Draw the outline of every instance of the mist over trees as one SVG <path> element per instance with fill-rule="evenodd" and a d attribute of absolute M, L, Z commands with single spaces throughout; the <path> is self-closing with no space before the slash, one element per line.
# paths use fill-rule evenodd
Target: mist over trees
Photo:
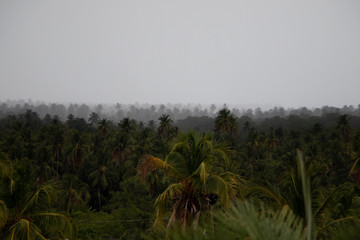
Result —
<path fill-rule="evenodd" d="M 193 104 L 161 104 L 157 105 L 143 104 L 123 104 L 117 103 L 112 105 L 108 104 L 99 104 L 73 103 L 69 104 L 36 102 L 29 99 L 28 101 L 20 100 L 8 100 L 4 102 L 0 102 L 0 119 L 9 115 L 23 113 L 27 110 L 31 110 L 37 113 L 41 119 L 48 114 L 52 116 L 57 116 L 60 120 L 65 121 L 71 115 L 77 118 L 82 118 L 89 122 L 89 115 L 94 114 L 100 119 L 105 118 L 117 122 L 126 117 L 135 120 L 145 122 L 152 120 L 156 120 L 163 114 L 169 115 L 174 121 L 181 120 L 191 117 L 204 117 L 215 118 L 218 111 L 227 105 L 217 105 L 213 104 L 209 105 Z M 320 108 L 306 108 L 308 107 L 292 108 L 275 107 L 264 110 L 259 107 L 255 108 L 249 108 L 227 107 L 236 118 L 248 117 L 254 120 L 261 120 L 275 117 L 284 118 L 291 116 L 298 116 L 302 118 L 317 117 L 332 114 L 345 114 L 355 116 L 360 116 L 360 103 L 358 106 L 346 105 L 341 108 L 329 106 L 324 106 Z"/>

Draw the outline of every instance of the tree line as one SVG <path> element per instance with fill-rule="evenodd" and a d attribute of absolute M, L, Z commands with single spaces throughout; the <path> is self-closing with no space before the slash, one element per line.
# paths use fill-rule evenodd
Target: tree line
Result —
<path fill-rule="evenodd" d="M 40 118 L 44 118 L 47 114 L 53 116 L 58 116 L 61 120 L 65 121 L 68 115 L 73 115 L 76 117 L 87 119 L 91 113 L 95 113 L 101 118 L 105 118 L 117 122 L 125 118 L 130 118 L 139 121 L 147 122 L 151 120 L 157 121 L 160 116 L 164 114 L 168 115 L 175 121 L 192 117 L 206 117 L 215 118 L 218 111 L 224 107 L 223 105 L 215 104 L 204 105 L 198 104 L 123 104 L 118 103 L 114 104 L 101 104 L 71 103 L 67 104 L 55 103 L 47 103 L 38 101 L 34 102 L 31 99 L 27 100 L 18 100 L 14 101 L 10 100 L 5 101 L 0 101 L 0 119 L 10 115 L 25 113 L 28 109 L 37 113 Z M 356 116 L 360 116 L 360 103 L 358 106 L 346 105 L 340 108 L 331 106 L 326 106 L 314 108 L 301 107 L 297 108 L 292 108 L 274 107 L 266 109 L 256 108 L 250 108 L 238 106 L 231 106 L 231 112 L 236 117 L 248 117 L 252 119 L 261 120 L 276 117 L 285 118 L 290 116 L 311 117 L 318 117 L 329 114 L 344 114 Z"/>

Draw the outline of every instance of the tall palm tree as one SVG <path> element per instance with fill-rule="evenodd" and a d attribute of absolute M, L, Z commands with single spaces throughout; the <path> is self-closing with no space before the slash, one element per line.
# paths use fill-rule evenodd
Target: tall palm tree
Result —
<path fill-rule="evenodd" d="M 273 151 L 277 148 L 279 144 L 279 140 L 275 135 L 273 132 L 269 132 L 271 133 L 266 137 L 265 143 L 268 147 L 269 151 L 269 158 L 271 162 L 272 159 L 272 155 Z"/>
<path fill-rule="evenodd" d="M 217 116 L 215 120 L 215 131 L 218 132 L 226 133 L 230 135 L 234 134 L 236 120 L 234 116 L 229 109 L 226 108 L 226 105 L 224 108 L 219 111 Z"/>
<path fill-rule="evenodd" d="M 64 144 L 64 127 L 60 121 L 56 119 L 53 119 L 50 125 L 45 129 L 44 134 L 42 134 L 42 138 L 38 144 L 38 148 L 42 149 L 46 149 L 46 150 L 50 155 L 50 159 L 51 167 L 55 170 L 55 164 L 56 166 L 56 171 L 57 176 L 59 174 L 59 170 L 60 162 L 62 157 Z"/>
<path fill-rule="evenodd" d="M 349 140 L 350 133 L 351 129 L 349 124 L 350 120 L 349 116 L 346 114 L 344 115 L 340 115 L 337 122 L 337 129 L 339 129 L 339 130 L 344 141 L 344 142 L 348 142 Z"/>
<path fill-rule="evenodd" d="M 137 122 L 134 120 L 129 118 L 125 118 L 121 120 L 118 124 L 118 125 L 121 130 L 121 132 L 126 133 L 124 134 L 129 134 L 135 130 L 136 130 L 137 126 Z"/>
<path fill-rule="evenodd" d="M 98 193 L 98 200 L 99 210 L 101 210 L 101 187 L 104 191 L 106 189 L 108 185 L 107 174 L 108 168 L 104 165 L 100 165 L 99 168 L 90 173 L 88 177 L 91 181 L 92 179 L 92 185 L 93 187 L 97 187 Z"/>
<path fill-rule="evenodd" d="M 158 169 L 164 170 L 166 175 L 171 181 L 165 191 L 158 196 L 155 202 L 156 214 L 156 219 L 155 224 L 162 224 L 163 217 L 167 214 L 171 214 L 168 223 L 168 227 L 172 226 L 174 223 L 178 223 L 185 227 L 192 223 L 197 224 L 201 215 L 205 213 L 211 213 L 211 205 L 215 203 L 218 199 L 222 206 L 229 206 L 230 200 L 237 195 L 240 184 L 236 175 L 229 172 L 223 172 L 219 166 L 226 165 L 228 160 L 229 148 L 216 142 L 211 135 L 205 135 L 195 132 L 191 132 L 183 134 L 173 146 L 171 150 L 164 160 L 148 155 L 143 158 L 139 166 L 139 172 L 144 182 L 147 174 L 153 172 Z"/>
<path fill-rule="evenodd" d="M 111 159 L 118 164 L 123 163 L 129 158 L 134 150 L 135 139 L 134 136 L 136 134 L 127 134 L 121 131 L 117 131 L 116 133 L 112 135 L 109 139 L 110 141 L 108 145 L 109 149 L 109 152 L 111 152 Z"/>
<path fill-rule="evenodd" d="M 107 119 L 102 119 L 102 120 L 98 122 L 98 132 L 99 136 L 103 137 L 108 131 L 108 130 L 110 123 Z"/>
<path fill-rule="evenodd" d="M 82 163 L 86 160 L 90 153 L 90 146 L 85 142 L 84 138 L 77 130 L 73 130 L 72 132 L 71 139 L 71 144 L 66 147 L 65 151 L 67 158 L 67 165 L 71 166 L 72 167 L 72 171 L 74 171 L 82 166 Z"/>
<path fill-rule="evenodd" d="M 164 114 L 160 116 L 158 120 L 159 120 L 159 123 L 158 132 L 161 137 L 164 137 L 168 135 L 170 130 L 172 126 L 171 125 L 172 121 L 169 115 Z"/>
<path fill-rule="evenodd" d="M 59 195 L 59 203 L 60 207 L 70 213 L 71 213 L 73 208 L 77 206 L 87 204 L 91 198 L 88 185 L 78 179 L 75 175 L 65 174 L 64 174 L 61 182 L 62 188 L 59 192 L 58 197 Z"/>

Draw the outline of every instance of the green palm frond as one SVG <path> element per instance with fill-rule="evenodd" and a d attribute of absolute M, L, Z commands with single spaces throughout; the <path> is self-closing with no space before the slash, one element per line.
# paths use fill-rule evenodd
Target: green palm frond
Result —
<path fill-rule="evenodd" d="M 0 200 L 0 229 L 4 226 L 5 226 L 6 223 L 8 218 L 8 210 L 6 205 L 4 201 Z"/>
<path fill-rule="evenodd" d="M 49 205 L 51 199 L 51 195 L 53 191 L 53 189 L 51 185 L 46 184 L 37 189 L 32 195 L 27 202 L 23 208 L 20 214 L 20 216 L 24 215 L 24 214 L 36 205 L 40 203 L 39 202 L 40 200 L 43 204 L 45 200 Z"/>
<path fill-rule="evenodd" d="M 9 159 L 7 155 L 8 154 L 6 154 L 2 152 L 0 152 L 0 178 L 3 178 L 10 175 L 10 170 L 12 169 L 8 166 L 11 166 L 11 162 L 10 164 Z"/>
<path fill-rule="evenodd" d="M 184 187 L 182 183 L 174 183 L 167 187 L 157 198 L 154 204 L 155 206 L 159 205 L 163 205 L 167 202 L 165 201 L 171 200 L 184 191 Z"/>
<path fill-rule="evenodd" d="M 279 207 L 282 207 L 288 204 L 286 202 L 285 200 L 281 194 L 274 191 L 267 187 L 262 186 L 258 185 L 254 185 L 256 186 L 249 186 L 251 187 L 247 188 L 246 193 L 247 196 L 251 196 L 260 195 L 261 197 L 265 197 L 269 199 L 271 199 L 275 201 Z"/>
<path fill-rule="evenodd" d="M 314 218 L 315 218 L 321 213 L 325 210 L 326 206 L 327 208 L 329 204 L 336 196 L 338 192 L 342 190 L 343 186 L 344 185 L 341 185 L 332 190 L 332 191 L 320 204 L 316 209 L 314 212 Z"/>
<path fill-rule="evenodd" d="M 357 173 L 359 171 L 359 167 L 360 157 L 359 158 L 358 157 L 352 166 L 349 172 L 349 176 L 350 176 Z"/>
<path fill-rule="evenodd" d="M 45 213 L 40 213 L 33 216 L 36 221 L 38 222 L 38 226 L 43 230 L 46 235 L 53 236 L 57 236 L 61 239 L 66 238 L 72 238 L 73 236 L 73 230 L 72 225 L 70 221 L 65 215 L 57 213 L 49 212 L 43 212 Z"/>
<path fill-rule="evenodd" d="M 205 185 L 208 174 L 207 168 L 208 168 L 205 163 L 206 162 L 202 162 L 199 166 L 197 170 L 194 172 L 197 173 L 199 175 L 201 182 Z"/>
<path fill-rule="evenodd" d="M 188 161 L 183 155 L 178 152 L 171 151 L 166 157 L 164 161 L 172 167 L 171 169 L 167 169 L 167 175 L 172 177 L 175 178 L 183 178 L 191 174 L 191 172 L 189 172 Z"/>
<path fill-rule="evenodd" d="M 337 226 L 331 234 L 331 239 L 351 240 L 358 239 L 360 235 L 360 220 L 352 217 L 346 217 L 348 218 L 343 218 L 341 221 L 333 222 L 332 225 L 337 225 Z M 328 227 L 327 225 L 326 228 Z"/>
<path fill-rule="evenodd" d="M 220 198 L 220 202 L 225 206 L 229 206 L 229 191 L 227 182 L 220 176 L 218 175 L 212 175 L 207 178 L 207 183 L 206 188 L 208 192 L 209 193 L 213 193 L 217 194 Z"/>
<path fill-rule="evenodd" d="M 10 194 L 13 194 L 15 189 L 16 182 L 11 178 L 10 179 L 9 190 Z"/>
<path fill-rule="evenodd" d="M 306 232 L 307 240 L 310 240 L 315 239 L 314 233 L 315 225 L 313 220 L 312 207 L 311 186 L 310 177 L 306 171 L 305 170 L 302 152 L 299 149 L 297 152 L 297 160 L 298 170 L 300 173 L 302 184 L 302 190 L 304 201 L 305 208 L 306 228 Z"/>
<path fill-rule="evenodd" d="M 162 169 L 166 171 L 169 170 L 173 170 L 171 171 L 177 172 L 177 170 L 175 168 L 165 161 L 162 160 L 156 157 L 149 155 L 147 155 L 143 157 L 140 164 L 138 168 L 139 173 L 141 177 L 142 181 L 145 181 L 146 174 L 150 173 L 158 169 Z"/>
<path fill-rule="evenodd" d="M 41 232 L 40 228 L 30 221 L 29 221 L 25 219 L 21 219 L 11 227 L 9 232 L 8 239 L 11 240 L 34 240 L 38 239 L 45 240 L 47 239 L 41 234 Z"/>
<path fill-rule="evenodd" d="M 167 210 L 167 202 L 172 200 L 181 195 L 184 190 L 184 187 L 182 183 L 174 183 L 167 187 L 164 192 L 159 195 L 155 201 L 154 206 L 155 204 L 156 215 L 156 219 L 154 225 L 162 225 L 163 219 L 164 216 Z"/>
<path fill-rule="evenodd" d="M 286 206 L 280 210 L 275 212 L 265 209 L 262 205 L 260 208 L 260 212 L 251 202 L 243 201 L 245 202 L 240 202 L 233 206 L 229 209 L 214 216 L 217 222 L 215 232 L 215 236 L 218 237 L 227 235 L 227 239 L 250 239 L 254 240 L 293 239 L 291 240 L 300 239 L 305 239 L 305 236 L 303 232 L 303 225 L 301 219 L 291 212 L 291 210 Z"/>

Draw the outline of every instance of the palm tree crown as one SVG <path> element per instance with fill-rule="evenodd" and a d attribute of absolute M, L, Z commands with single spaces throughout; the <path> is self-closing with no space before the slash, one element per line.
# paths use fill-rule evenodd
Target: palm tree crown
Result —
<path fill-rule="evenodd" d="M 228 109 L 225 107 L 219 111 L 218 115 L 215 120 L 215 131 L 218 132 L 222 132 L 231 135 L 234 133 L 235 127 L 236 119 L 229 109 Z"/>
<path fill-rule="evenodd" d="M 170 211 L 170 216 L 168 227 L 177 221 L 184 227 L 193 221 L 197 222 L 202 214 L 206 212 L 211 212 L 211 206 L 219 199 L 221 205 L 228 206 L 230 201 L 237 193 L 239 182 L 236 175 L 221 170 L 220 165 L 226 165 L 228 158 L 229 148 L 216 142 L 211 135 L 205 135 L 194 132 L 183 134 L 173 146 L 171 150 L 164 160 L 155 157 L 150 155 L 145 156 L 139 166 L 139 172 L 144 182 L 147 174 L 159 169 L 165 170 L 166 175 L 171 179 L 171 183 L 167 187 L 164 192 L 159 195 L 155 202 L 156 214 L 156 223 L 162 223 L 162 218 Z M 171 205 L 170 209 L 166 208 Z"/>

